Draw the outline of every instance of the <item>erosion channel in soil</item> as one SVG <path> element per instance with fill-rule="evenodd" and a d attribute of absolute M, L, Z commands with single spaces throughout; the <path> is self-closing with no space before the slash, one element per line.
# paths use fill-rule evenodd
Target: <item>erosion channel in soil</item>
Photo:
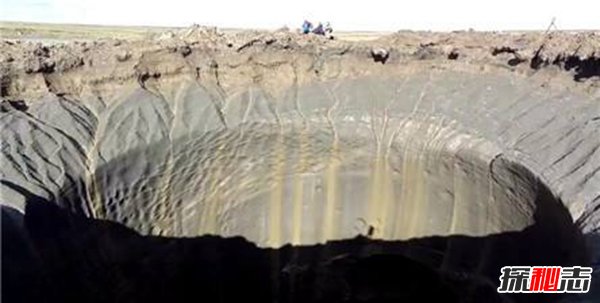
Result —
<path fill-rule="evenodd" d="M 346 302 L 372 302 L 431 299 L 453 302 L 532 302 L 538 300 L 584 300 L 598 295 L 596 283 L 588 296 L 499 295 L 497 291 L 501 266 L 515 265 L 598 266 L 600 189 L 600 93 L 596 71 L 598 38 L 586 35 L 589 57 L 579 48 L 576 56 L 569 47 L 580 35 L 559 33 L 551 42 L 536 33 L 517 35 L 466 33 L 438 34 L 401 33 L 367 42 L 327 40 L 285 32 L 228 34 L 197 28 L 187 32 L 137 41 L 93 41 L 46 45 L 17 41 L 4 41 L 2 66 L 1 161 L 3 272 L 14 278 L 3 283 L 4 297 L 20 301 L 178 301 L 193 296 L 211 301 Z"/>

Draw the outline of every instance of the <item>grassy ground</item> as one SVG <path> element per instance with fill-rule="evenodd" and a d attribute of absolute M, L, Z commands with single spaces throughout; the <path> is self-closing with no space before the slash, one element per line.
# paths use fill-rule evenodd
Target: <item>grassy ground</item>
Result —
<path fill-rule="evenodd" d="M 130 39 L 142 39 L 154 34 L 170 30 L 178 30 L 182 28 L 170 27 L 125 26 L 77 25 L 79 24 L 52 24 L 38 23 L 10 22 L 0 21 L 0 37 L 6 39 L 40 39 L 63 40 L 83 39 L 87 40 L 107 38 Z M 362 41 L 375 39 L 385 34 L 381 32 L 335 32 L 336 37 L 344 40 L 355 41 Z M 233 32 L 240 31 L 240 29 L 219 29 L 224 32 Z"/>
<path fill-rule="evenodd" d="M 115 38 L 128 39 L 145 38 L 150 34 L 165 31 L 174 28 L 160 27 L 140 27 L 118 26 L 83 25 L 65 24 L 51 24 L 33 23 L 11 22 L 0 22 L 0 34 L 1 38 L 18 39 L 63 39 L 67 40 L 72 39 L 86 39 Z"/>

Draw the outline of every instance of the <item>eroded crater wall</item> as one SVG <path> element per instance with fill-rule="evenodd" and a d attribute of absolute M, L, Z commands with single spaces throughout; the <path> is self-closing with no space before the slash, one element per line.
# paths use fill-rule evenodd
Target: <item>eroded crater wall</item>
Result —
<path fill-rule="evenodd" d="M 574 84 L 570 77 L 550 69 L 537 72 L 510 71 L 489 63 L 441 60 L 435 56 L 415 61 L 398 55 L 385 64 L 375 63 L 363 46 L 334 45 L 320 50 L 304 46 L 294 52 L 278 44 L 263 52 L 253 47 L 222 52 L 198 47 L 185 55 L 158 46 L 133 59 L 111 64 L 110 56 L 98 54 L 94 64 L 66 70 L 16 76 L 7 90 L 14 97 L 29 97 L 29 109 L 2 112 L 3 201 L 20 209 L 25 201 L 24 190 L 88 216 L 113 219 L 145 233 L 190 236 L 204 233 L 243 234 L 264 245 L 312 242 L 367 233 L 387 239 L 453 233 L 476 235 L 521 229 L 532 223 L 537 180 L 561 199 L 582 231 L 593 232 L 600 222 L 595 212 L 599 199 L 600 119 L 599 90 L 592 84 Z M 240 220 L 244 212 L 256 212 L 256 220 Z"/>

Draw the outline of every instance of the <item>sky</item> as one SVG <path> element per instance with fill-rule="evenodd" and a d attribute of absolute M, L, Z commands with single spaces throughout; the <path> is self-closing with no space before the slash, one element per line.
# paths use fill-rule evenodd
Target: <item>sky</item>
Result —
<path fill-rule="evenodd" d="M 378 0 L 349 1 L 345 0 L 312 0 L 294 1 L 272 0 L 112 0 L 0 0 L 0 21 L 12 21 L 120 25 L 185 26 L 195 24 L 233 28 L 248 28 L 275 29 L 285 26 L 292 28 L 298 27 L 305 18 L 314 21 L 329 21 L 336 30 L 394 31 L 403 29 L 444 31 L 473 29 L 478 30 L 545 30 L 555 17 L 557 29 L 591 29 L 600 30 L 600 0 L 548 0 L 544 1 L 512 0 L 439 0 L 412 0 L 408 1 Z"/>

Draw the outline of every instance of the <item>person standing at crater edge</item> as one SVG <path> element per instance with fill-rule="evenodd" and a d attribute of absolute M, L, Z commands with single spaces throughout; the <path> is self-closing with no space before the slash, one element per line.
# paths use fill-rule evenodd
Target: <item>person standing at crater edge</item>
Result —
<path fill-rule="evenodd" d="M 312 30 L 312 23 L 307 20 L 305 20 L 302 26 L 302 30 L 303 34 L 309 34 Z"/>

